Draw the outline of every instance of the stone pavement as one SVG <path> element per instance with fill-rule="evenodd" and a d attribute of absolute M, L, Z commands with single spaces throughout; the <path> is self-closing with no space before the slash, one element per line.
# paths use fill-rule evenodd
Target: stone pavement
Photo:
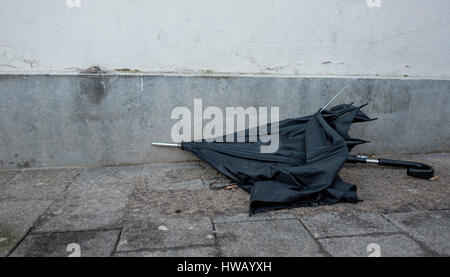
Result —
<path fill-rule="evenodd" d="M 87 168 L 53 169 L 31 169 L 0 171 L 0 256 L 66 256 L 70 255 L 93 256 L 321 256 L 450 256 L 450 154 L 437 154 L 389 156 L 393 158 L 408 159 L 429 163 L 436 168 L 437 181 L 418 180 L 407 176 L 405 170 L 380 167 L 369 165 L 346 165 L 341 172 L 343 179 L 358 185 L 359 195 L 364 201 L 360 203 L 275 211 L 248 217 L 248 194 L 239 189 L 214 191 L 207 185 L 216 180 L 227 182 L 220 174 L 202 162 Z"/>

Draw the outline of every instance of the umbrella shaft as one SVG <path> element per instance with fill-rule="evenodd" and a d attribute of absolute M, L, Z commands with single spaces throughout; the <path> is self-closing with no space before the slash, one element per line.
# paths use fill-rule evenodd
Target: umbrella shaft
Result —
<path fill-rule="evenodd" d="M 379 164 L 380 162 L 381 161 L 377 159 L 373 159 L 366 157 L 368 156 L 360 155 L 355 156 L 351 155 L 348 159 L 347 162 L 354 163 L 372 163 Z"/>

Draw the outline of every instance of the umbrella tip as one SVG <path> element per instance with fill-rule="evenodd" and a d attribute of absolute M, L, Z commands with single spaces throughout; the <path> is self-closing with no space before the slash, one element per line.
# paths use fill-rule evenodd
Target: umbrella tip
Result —
<path fill-rule="evenodd" d="M 360 109 L 368 105 L 368 103 L 366 103 L 360 106 L 359 107 Z"/>
<path fill-rule="evenodd" d="M 168 143 L 156 142 L 152 142 L 152 145 L 157 146 L 172 147 L 181 147 L 181 144 L 173 143 Z"/>

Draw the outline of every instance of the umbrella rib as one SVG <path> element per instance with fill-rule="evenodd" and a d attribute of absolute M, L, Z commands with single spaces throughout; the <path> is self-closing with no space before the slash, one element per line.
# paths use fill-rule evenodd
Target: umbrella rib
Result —
<path fill-rule="evenodd" d="M 320 112 L 321 112 L 331 103 L 349 86 L 350 85 L 347 85 L 333 97 L 323 108 L 321 108 Z"/>

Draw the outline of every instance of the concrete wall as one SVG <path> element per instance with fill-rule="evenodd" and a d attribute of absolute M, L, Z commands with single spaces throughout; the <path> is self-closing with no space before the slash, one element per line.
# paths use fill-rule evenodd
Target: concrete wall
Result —
<path fill-rule="evenodd" d="M 369 103 L 365 110 L 371 117 L 378 117 L 378 121 L 356 124 L 351 131 L 352 135 L 364 139 L 371 140 L 370 144 L 356 148 L 354 152 L 369 153 L 390 153 L 450 151 L 450 130 L 448 122 L 450 115 L 449 102 L 450 80 L 438 80 L 335 78 L 226 77 L 134 76 L 100 75 L 88 76 L 3 75 L 0 79 L 0 168 L 119 164 L 192 160 L 194 156 L 177 149 L 163 149 L 151 146 L 151 141 L 170 141 L 170 129 L 176 121 L 170 119 L 171 110 L 177 106 L 186 106 L 193 110 L 193 98 L 202 98 L 204 106 L 279 106 L 281 119 L 313 113 L 325 104 L 336 92 L 347 84 L 351 84 L 350 88 L 336 100 L 334 104 L 354 102 L 358 104 Z"/>
<path fill-rule="evenodd" d="M 419 77 L 450 78 L 450 0 L 380 0 L 381 7 L 369 8 L 366 0 L 277 0 L 163 0 L 81 0 L 81 7 L 68 8 L 67 0 L 0 0 L 0 71 L 25 73 L 36 72 L 77 72 L 94 65 L 111 70 L 120 69 L 139 70 L 143 72 L 193 72 L 252 73 L 306 75 L 410 76 Z"/>
<path fill-rule="evenodd" d="M 305 115 L 317 111 L 340 89 L 350 82 L 350 87 L 334 104 L 346 102 L 369 103 L 366 111 L 380 120 L 353 127 L 352 132 L 356 136 L 373 142 L 355 150 L 367 153 L 392 153 L 450 151 L 449 105 L 450 85 L 450 0 L 369 0 L 382 3 L 380 7 L 369 8 L 366 0 L 220 0 L 80 0 L 80 7 L 73 7 L 79 0 L 0 0 L 0 168 L 91 165 L 177 161 L 188 160 L 194 158 L 183 151 L 151 147 L 151 141 L 169 141 L 173 122 L 170 118 L 171 109 L 178 105 L 192 107 L 194 98 L 202 98 L 205 106 L 280 106 L 281 118 Z M 79 73 L 92 66 L 98 66 L 108 72 L 102 75 L 84 75 Z"/>

